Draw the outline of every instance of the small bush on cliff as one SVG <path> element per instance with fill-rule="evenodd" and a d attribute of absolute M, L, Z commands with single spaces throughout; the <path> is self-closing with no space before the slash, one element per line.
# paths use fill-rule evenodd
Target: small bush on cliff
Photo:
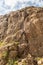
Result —
<path fill-rule="evenodd" d="M 0 42 L 0 47 L 4 45 L 5 43 L 4 42 Z"/>

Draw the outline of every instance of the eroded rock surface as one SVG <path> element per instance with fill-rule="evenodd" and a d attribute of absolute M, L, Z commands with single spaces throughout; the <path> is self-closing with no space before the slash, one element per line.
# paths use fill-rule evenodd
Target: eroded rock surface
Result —
<path fill-rule="evenodd" d="M 34 59 L 38 57 L 41 58 L 39 57 L 43 58 L 43 8 L 39 7 L 40 8 L 36 7 L 28 7 L 24 8 L 24 9 L 13 12 L 10 13 L 3 16 L 0 16 L 0 65 L 37 65 L 41 65 L 41 64 L 39 64 L 40 62 L 38 64 L 38 61 Z M 43 60 L 42 59 L 42 64 L 43 64 Z"/>

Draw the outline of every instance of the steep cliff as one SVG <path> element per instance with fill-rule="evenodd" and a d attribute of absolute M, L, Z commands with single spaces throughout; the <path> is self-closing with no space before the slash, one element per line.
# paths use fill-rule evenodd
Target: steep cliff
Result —
<path fill-rule="evenodd" d="M 0 17 L 0 65 L 43 65 L 43 8 L 39 7 L 27 7 L 25 8 L 20 10 L 13 12 L 15 11 L 8 13 L 10 14 L 8 14 L 1 16 Z"/>

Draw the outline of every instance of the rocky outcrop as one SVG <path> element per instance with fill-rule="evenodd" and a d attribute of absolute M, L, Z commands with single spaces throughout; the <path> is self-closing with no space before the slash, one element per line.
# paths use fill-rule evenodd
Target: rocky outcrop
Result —
<path fill-rule="evenodd" d="M 39 65 L 40 62 L 36 61 L 38 60 L 34 58 L 39 58 L 37 57 L 42 58 L 43 58 L 43 8 L 39 7 L 27 7 L 25 8 L 24 9 L 13 12 L 10 13 L 2 16 L 0 16 L 0 65 L 17 65 L 15 64 L 20 65 Z"/>

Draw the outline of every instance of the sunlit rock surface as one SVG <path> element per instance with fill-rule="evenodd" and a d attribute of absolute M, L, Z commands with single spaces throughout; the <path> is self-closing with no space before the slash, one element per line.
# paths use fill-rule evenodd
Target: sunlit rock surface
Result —
<path fill-rule="evenodd" d="M 15 11 L 8 13 L 10 14 L 8 14 L 1 16 L 0 14 L 0 65 L 43 65 L 43 8 L 39 7 L 40 8 L 36 7 L 26 7 L 26 8 L 20 10 L 13 12 Z"/>

